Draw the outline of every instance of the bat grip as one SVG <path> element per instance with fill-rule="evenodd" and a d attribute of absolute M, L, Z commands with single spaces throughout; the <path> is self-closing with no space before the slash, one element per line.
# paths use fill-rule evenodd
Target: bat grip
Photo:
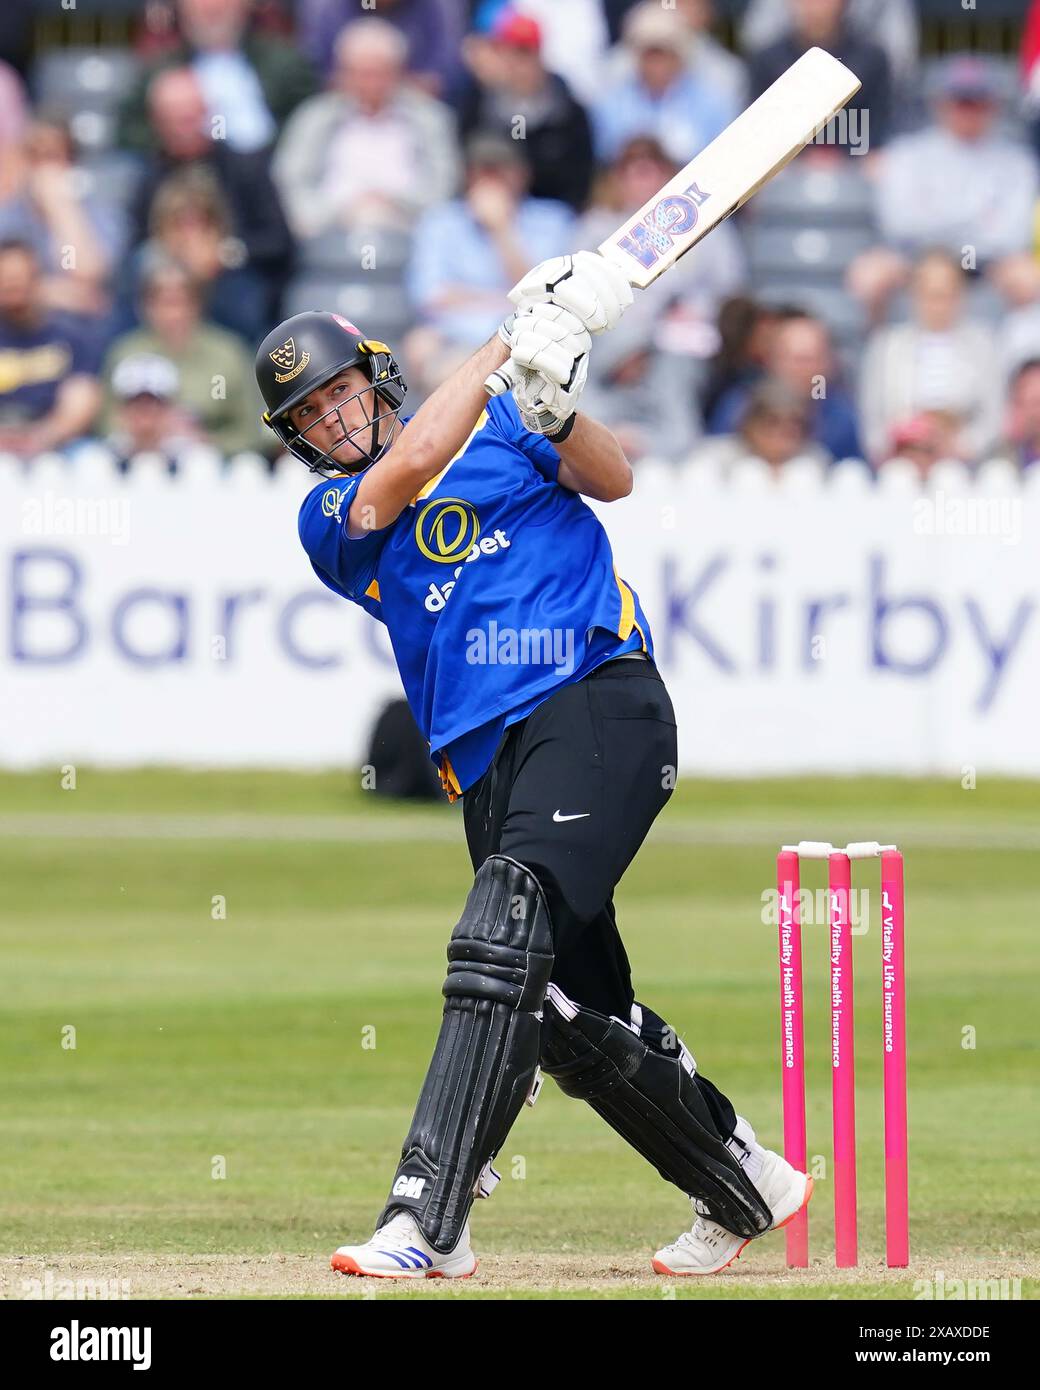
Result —
<path fill-rule="evenodd" d="M 504 394 L 512 389 L 516 383 L 516 371 L 511 360 L 507 360 L 503 365 L 491 373 L 486 379 L 484 385 L 485 390 L 489 397 L 493 397 Z"/>
<path fill-rule="evenodd" d="M 495 397 L 512 390 L 519 380 L 530 377 L 533 373 L 523 368 L 519 368 L 509 359 L 485 379 L 484 387 L 489 397 Z M 525 423 L 529 422 L 529 427 L 540 433 L 549 433 L 559 429 L 561 422 L 551 411 L 544 410 L 524 416 Z"/>

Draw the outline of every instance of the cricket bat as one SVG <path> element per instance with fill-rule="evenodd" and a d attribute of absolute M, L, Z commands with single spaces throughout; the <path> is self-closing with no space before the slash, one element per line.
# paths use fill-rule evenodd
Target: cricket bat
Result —
<path fill-rule="evenodd" d="M 620 266 L 632 287 L 644 290 L 790 162 L 862 85 L 853 72 L 826 51 L 815 47 L 808 50 L 714 140 L 597 248 L 598 254 Z M 509 361 L 490 375 L 484 385 L 489 395 L 498 395 L 512 388 L 517 370 Z"/>

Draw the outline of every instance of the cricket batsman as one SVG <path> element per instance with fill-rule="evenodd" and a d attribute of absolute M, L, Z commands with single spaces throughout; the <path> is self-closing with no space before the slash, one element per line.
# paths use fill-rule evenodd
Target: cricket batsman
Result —
<path fill-rule="evenodd" d="M 410 418 L 401 419 L 406 386 L 390 348 L 332 312 L 301 312 L 273 329 L 257 350 L 256 370 L 270 429 L 321 480 L 302 502 L 298 534 L 321 582 L 386 625 L 407 698 L 451 800 L 462 797 L 466 838 L 475 878 L 448 944 L 441 1029 L 374 1236 L 335 1251 L 332 1268 L 347 1274 L 397 1278 L 468 1277 L 477 1269 L 468 1220 L 474 1198 L 489 1197 L 499 1178 L 492 1165 L 520 1109 L 547 1072 L 567 1095 L 582 1099 L 693 1203 L 694 1225 L 654 1255 L 653 1268 L 663 1275 L 712 1274 L 730 1264 L 750 1240 L 787 1223 L 809 1200 L 813 1180 L 762 1146 L 663 1019 L 636 999 L 613 905 L 614 890 L 671 793 L 678 751 L 672 703 L 655 663 L 651 629 L 636 592 L 616 571 L 606 532 L 583 498 L 615 502 L 632 492 L 632 469 L 611 431 L 578 411 L 593 335 L 613 329 L 633 295 L 624 273 L 596 254 L 581 252 L 536 266 L 510 293 L 515 312 Z M 515 389 L 489 399 L 484 382 L 507 364 Z"/>

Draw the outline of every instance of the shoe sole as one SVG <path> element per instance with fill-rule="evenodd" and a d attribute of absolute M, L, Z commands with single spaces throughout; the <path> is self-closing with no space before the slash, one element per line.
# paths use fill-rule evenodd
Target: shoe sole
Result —
<path fill-rule="evenodd" d="M 479 1266 L 475 1261 L 473 1269 L 465 1273 L 452 1274 L 441 1270 L 427 1270 L 395 1273 L 363 1269 L 352 1256 L 334 1254 L 330 1262 L 331 1267 L 335 1272 L 345 1275 L 390 1279 L 472 1278 Z"/>
<path fill-rule="evenodd" d="M 730 1267 L 738 1258 L 753 1238 L 748 1238 L 741 1244 L 733 1255 L 724 1263 L 709 1269 L 677 1271 L 668 1267 L 656 1257 L 652 1260 L 653 1272 L 674 1277 L 703 1276 L 716 1274 Z M 807 1207 L 814 1190 L 814 1178 L 807 1176 L 806 1192 L 798 1209 L 781 1222 L 770 1228 L 770 1230 L 780 1230 L 793 1221 L 798 1214 Z"/>

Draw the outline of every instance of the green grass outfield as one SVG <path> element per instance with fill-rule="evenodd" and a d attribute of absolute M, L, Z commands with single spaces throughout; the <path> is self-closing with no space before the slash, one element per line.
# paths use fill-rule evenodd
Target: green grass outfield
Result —
<path fill-rule="evenodd" d="M 913 1268 L 889 1274 L 883 1263 L 878 925 L 856 938 L 861 1268 L 837 1277 L 832 1268 L 825 927 L 806 928 L 811 1153 L 823 1165 L 812 1210 L 813 1267 L 806 1274 L 784 1272 L 782 1236 L 756 1243 L 734 1269 L 711 1281 L 662 1281 L 648 1274 L 648 1255 L 690 1223 L 688 1204 L 587 1109 L 546 1085 L 535 1110 L 523 1112 L 500 1158 L 503 1183 L 473 1217 L 481 1274 L 465 1284 L 376 1285 L 330 1275 L 326 1257 L 339 1242 L 364 1239 L 381 1205 L 438 1026 L 446 941 L 471 880 L 458 808 L 386 806 L 342 775 L 78 771 L 76 790 L 61 790 L 58 772 L 0 776 L 2 1004 L 0 1008 L 0 1287 L 17 1297 L 23 1278 L 126 1278 L 134 1294 L 377 1297 L 914 1297 L 916 1280 L 1022 1278 L 1021 1296 L 1035 1296 L 1040 1227 L 1036 1194 L 1040 785 L 1025 782 L 933 783 L 880 780 L 682 783 L 616 896 L 639 998 L 664 1015 L 769 1146 L 780 1141 L 776 929 L 761 920 L 779 842 L 804 838 L 897 840 L 906 850 Z M 876 888 L 876 866 L 863 865 L 855 883 Z M 226 919 L 213 919 L 214 896 L 226 900 Z M 803 879 L 822 887 L 822 864 Z"/>

